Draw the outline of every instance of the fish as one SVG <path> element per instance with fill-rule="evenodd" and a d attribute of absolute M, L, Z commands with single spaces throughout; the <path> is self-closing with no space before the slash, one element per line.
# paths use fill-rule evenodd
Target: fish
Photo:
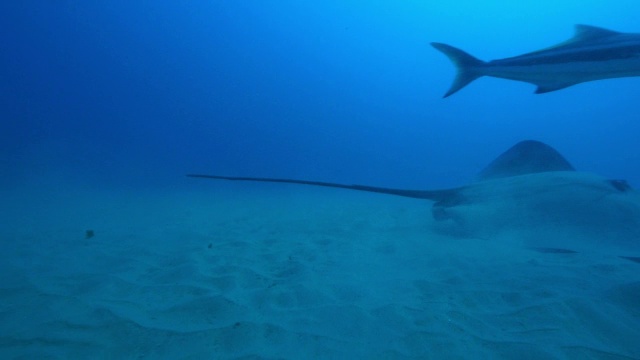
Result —
<path fill-rule="evenodd" d="M 451 235 L 486 239 L 499 238 L 518 238 L 525 247 L 545 253 L 556 254 L 570 254 L 584 252 L 598 253 L 605 249 L 619 257 L 640 263 L 640 194 L 624 180 L 609 179 L 593 173 L 577 171 L 557 150 L 542 142 L 534 140 L 524 140 L 507 149 L 479 172 L 474 180 L 463 186 L 435 190 L 405 189 L 282 178 L 240 177 L 200 174 L 186 174 L 192 178 L 297 184 L 336 188 L 384 194 L 432 201 L 431 214 L 434 230 Z"/>
<path fill-rule="evenodd" d="M 640 76 L 640 33 L 625 33 L 594 26 L 575 24 L 575 35 L 568 40 L 551 47 L 517 56 L 485 62 L 480 60 L 464 51 L 444 43 L 432 42 L 432 46 L 447 56 L 457 68 L 457 74 L 451 86 L 443 97 L 449 97 L 480 77 L 485 76 L 500 78 L 531 83 L 537 86 L 535 93 L 540 94 L 560 90 L 584 82 L 615 78 Z"/>

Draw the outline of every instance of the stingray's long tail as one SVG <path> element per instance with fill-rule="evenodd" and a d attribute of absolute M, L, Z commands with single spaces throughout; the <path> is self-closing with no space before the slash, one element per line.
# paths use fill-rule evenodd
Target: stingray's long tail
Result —
<path fill-rule="evenodd" d="M 435 201 L 440 201 L 449 196 L 451 190 L 413 190 L 376 187 L 361 185 L 349 185 L 325 182 L 312 181 L 289 179 L 267 178 L 247 177 L 233 177 L 213 175 L 193 174 L 188 174 L 187 177 L 241 181 L 271 182 L 276 183 L 286 183 L 339 188 L 353 190 L 386 194 L 413 198 L 422 199 L 427 199 Z"/>

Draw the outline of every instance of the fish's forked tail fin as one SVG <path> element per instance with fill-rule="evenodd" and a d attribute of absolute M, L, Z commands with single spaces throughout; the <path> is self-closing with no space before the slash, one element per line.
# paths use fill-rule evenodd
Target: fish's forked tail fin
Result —
<path fill-rule="evenodd" d="M 438 50 L 445 54 L 454 64 L 457 68 L 457 74 L 451 87 L 443 97 L 445 98 L 455 93 L 476 79 L 484 75 L 482 69 L 486 62 L 478 59 L 462 50 L 446 44 L 433 42 L 431 45 Z"/>

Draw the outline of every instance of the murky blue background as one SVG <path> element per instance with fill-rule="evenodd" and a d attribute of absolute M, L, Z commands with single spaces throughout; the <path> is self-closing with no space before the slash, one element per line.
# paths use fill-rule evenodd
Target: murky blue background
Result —
<path fill-rule="evenodd" d="M 550 46 L 572 37 L 574 24 L 583 23 L 626 32 L 640 32 L 637 20 L 640 2 L 627 0 L 601 1 L 339 1 L 4 1 L 0 6 L 0 164 L 2 186 L 172 187 L 193 185 L 183 174 L 193 172 L 229 175 L 299 178 L 383 186 L 433 188 L 464 184 L 492 159 L 517 141 L 534 138 L 548 143 L 565 155 L 578 169 L 627 180 L 640 187 L 639 103 L 640 77 L 587 83 L 545 95 L 533 95 L 533 85 L 484 77 L 448 99 L 441 99 L 456 73 L 450 61 L 428 44 L 433 41 L 448 43 L 485 60 L 512 56 Z"/>

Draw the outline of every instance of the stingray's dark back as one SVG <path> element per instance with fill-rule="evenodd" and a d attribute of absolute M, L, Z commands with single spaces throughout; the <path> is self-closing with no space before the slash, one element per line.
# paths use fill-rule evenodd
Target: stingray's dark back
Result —
<path fill-rule="evenodd" d="M 575 171 L 574 167 L 559 153 L 554 149 L 547 145 L 541 142 L 532 140 L 527 140 L 518 143 L 503 153 L 499 156 L 478 174 L 478 180 L 508 177 L 527 174 L 555 171 Z"/>

